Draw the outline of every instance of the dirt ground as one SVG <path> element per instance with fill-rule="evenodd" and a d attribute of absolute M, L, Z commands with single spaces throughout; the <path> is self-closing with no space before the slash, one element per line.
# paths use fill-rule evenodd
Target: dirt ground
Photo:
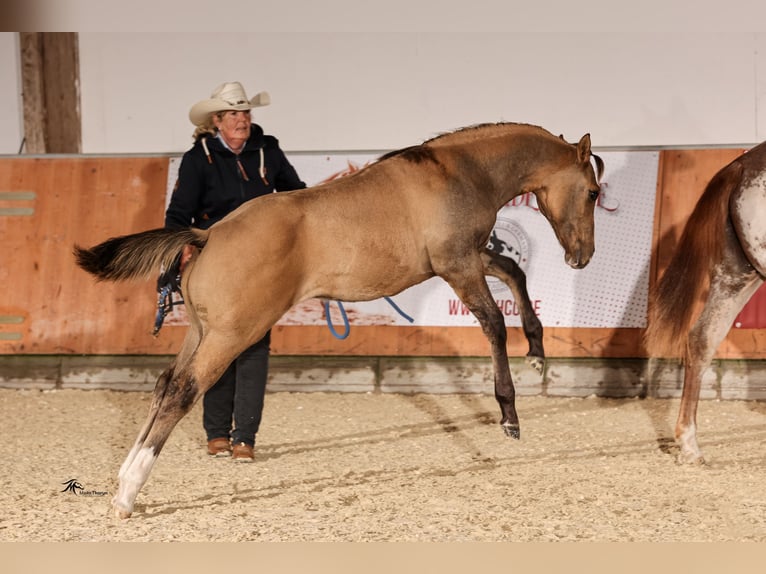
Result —
<path fill-rule="evenodd" d="M 269 393 L 254 464 L 242 464 L 205 455 L 200 404 L 176 427 L 138 499 L 132 519 L 114 519 L 109 502 L 116 488 L 116 475 L 148 410 L 150 393 L 76 390 L 41 391 L 0 389 L 0 453 L 5 487 L 0 490 L 0 541 L 679 541 L 766 541 L 766 403 L 702 401 L 699 415 L 700 439 L 709 464 L 703 467 L 677 466 L 671 436 L 678 400 L 519 397 L 522 440 L 506 439 L 497 423 L 499 411 L 492 396 L 300 393 Z M 72 478 L 83 488 L 77 494 L 63 489 Z"/>

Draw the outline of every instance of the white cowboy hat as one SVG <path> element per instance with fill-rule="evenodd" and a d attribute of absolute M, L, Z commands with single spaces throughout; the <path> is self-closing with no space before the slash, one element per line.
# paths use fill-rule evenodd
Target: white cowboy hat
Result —
<path fill-rule="evenodd" d="M 209 99 L 203 100 L 193 105 L 189 112 L 189 119 L 196 127 L 204 124 L 210 114 L 214 112 L 234 110 L 241 111 L 270 104 L 270 97 L 268 92 L 260 92 L 251 99 L 247 98 L 244 88 L 239 82 L 226 82 L 216 88 Z"/>

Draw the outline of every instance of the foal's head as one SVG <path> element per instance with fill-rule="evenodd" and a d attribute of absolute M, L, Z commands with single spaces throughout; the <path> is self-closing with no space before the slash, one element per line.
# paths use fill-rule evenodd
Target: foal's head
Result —
<path fill-rule="evenodd" d="M 565 251 L 565 260 L 571 267 L 579 269 L 587 265 L 594 253 L 594 209 L 600 193 L 599 181 L 603 171 L 603 161 L 597 156 L 591 154 L 590 136 L 586 133 L 576 146 L 562 142 L 561 152 L 556 152 L 556 157 L 545 163 L 545 173 L 541 174 L 539 186 L 531 190 L 535 193 L 540 210 L 550 222 L 559 241 Z M 591 157 L 595 159 L 597 174 L 591 163 Z"/>

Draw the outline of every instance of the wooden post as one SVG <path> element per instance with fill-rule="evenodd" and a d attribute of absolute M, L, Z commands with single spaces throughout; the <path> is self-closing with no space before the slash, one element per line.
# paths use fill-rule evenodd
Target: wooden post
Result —
<path fill-rule="evenodd" d="M 22 33 L 20 35 L 20 48 L 22 83 L 22 94 L 24 121 L 24 148 L 27 153 L 36 154 L 46 153 L 46 144 L 45 137 L 46 129 L 45 124 L 47 115 L 45 110 L 43 77 L 42 70 L 42 45 L 40 33 Z"/>
<path fill-rule="evenodd" d="M 24 122 L 25 152 L 31 154 L 54 153 L 81 153 L 81 123 L 79 107 L 79 60 L 77 33 L 21 33 L 20 37 Z"/>

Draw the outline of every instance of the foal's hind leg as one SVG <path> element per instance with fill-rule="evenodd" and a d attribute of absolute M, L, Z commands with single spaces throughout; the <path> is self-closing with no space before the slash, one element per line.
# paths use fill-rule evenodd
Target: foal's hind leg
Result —
<path fill-rule="evenodd" d="M 189 361 L 199 342 L 199 329 L 193 325 L 188 330 L 181 349 L 169 368 L 163 371 L 159 376 L 154 388 L 153 395 L 146 421 L 138 435 L 134 444 L 119 471 L 117 478 L 121 479 L 143 444 L 155 418 L 166 392 L 168 383 L 173 377 L 176 369 L 183 368 Z"/>
<path fill-rule="evenodd" d="M 118 473 L 118 479 L 121 481 L 127 469 L 132 463 L 144 442 L 149 431 L 153 423 L 160 405 L 164 397 L 169 380 L 173 377 L 175 361 L 173 365 L 161 373 L 155 385 L 152 400 L 147 418 L 134 444 L 122 465 Z"/>
<path fill-rule="evenodd" d="M 167 382 L 166 391 L 159 404 L 147 421 L 148 430 L 142 440 L 138 441 L 120 470 L 118 491 L 112 501 L 116 515 L 120 518 L 127 518 L 131 516 L 135 500 L 141 488 L 148 478 L 152 468 L 170 433 L 180 419 L 189 411 L 200 394 L 194 379 L 189 370 L 184 369 Z"/>
<path fill-rule="evenodd" d="M 485 273 L 501 280 L 509 287 L 518 306 L 523 329 L 529 345 L 529 350 L 525 360 L 542 375 L 545 357 L 543 345 L 543 327 L 531 304 L 526 286 L 526 277 L 524 272 L 512 259 L 505 257 L 485 248 L 482 257 Z"/>
<path fill-rule="evenodd" d="M 684 371 L 684 381 L 681 402 L 675 430 L 675 438 L 681 449 L 677 460 L 681 463 L 705 464 L 704 457 L 698 445 L 696 433 L 696 416 L 702 375 L 710 364 L 717 349 L 729 331 L 735 318 L 764 280 L 741 258 L 734 264 L 729 264 L 715 272 L 711 284 L 709 293 L 702 312 L 688 335 Z"/>
<path fill-rule="evenodd" d="M 515 407 L 515 391 L 509 366 L 506 346 L 507 334 L 504 319 L 492 296 L 483 274 L 484 268 L 481 261 L 478 257 L 475 261 L 468 262 L 458 270 L 439 273 L 448 282 L 458 296 L 476 317 L 490 343 L 494 370 L 495 396 L 500 408 L 502 416 L 500 423 L 506 435 L 516 439 L 520 438 L 519 420 Z"/>
<path fill-rule="evenodd" d="M 141 488 L 148 478 L 158 456 L 175 425 L 186 415 L 201 395 L 214 384 L 239 350 L 233 349 L 228 345 L 203 344 L 198 349 L 183 366 L 179 360 L 172 375 L 164 383 L 164 393 L 157 392 L 147 422 L 130 454 L 120 470 L 118 490 L 112 502 L 116 515 L 121 518 L 128 518 L 132 513 L 135 500 Z"/>

